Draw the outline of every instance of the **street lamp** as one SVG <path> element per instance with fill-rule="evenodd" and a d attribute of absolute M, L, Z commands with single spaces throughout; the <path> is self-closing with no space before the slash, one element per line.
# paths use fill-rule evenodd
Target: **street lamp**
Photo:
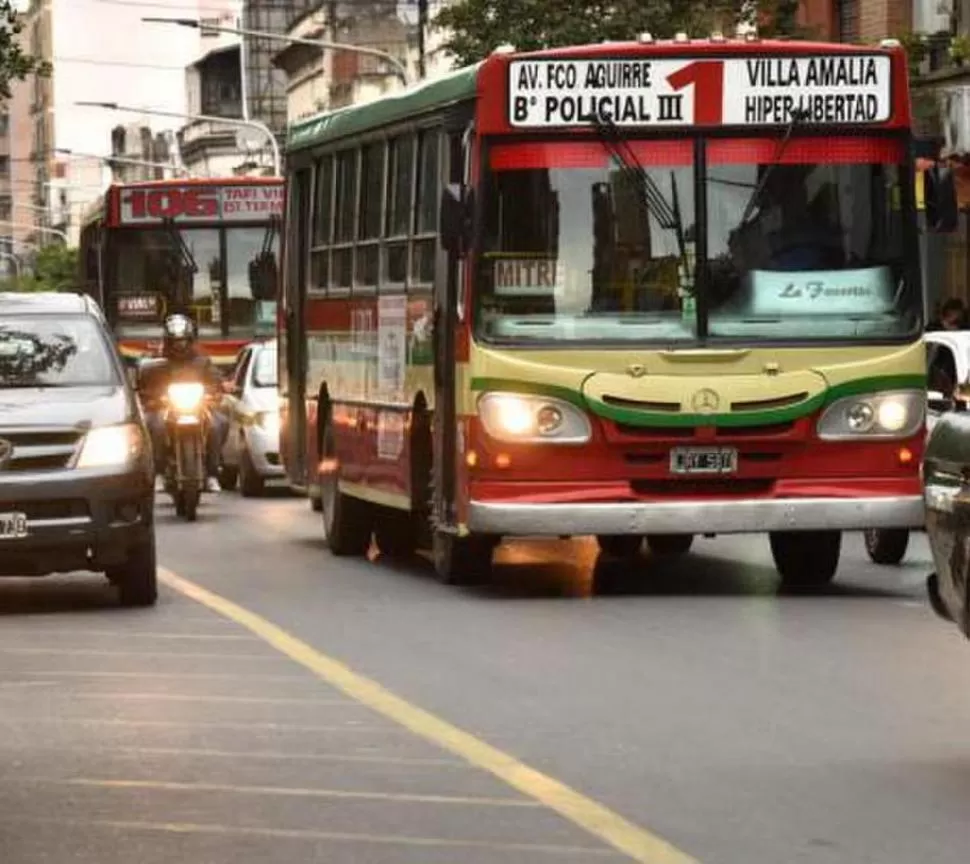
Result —
<path fill-rule="evenodd" d="M 389 53 L 378 49 L 362 46 L 289 36 L 285 34 L 211 25 L 195 19 L 155 17 L 142 17 L 144 23 L 165 23 L 200 30 L 239 35 L 244 37 L 259 38 L 311 46 L 325 50 L 346 51 L 376 57 L 392 67 L 395 74 L 406 87 L 409 83 L 406 67 Z"/>
<path fill-rule="evenodd" d="M 282 176 L 280 149 L 275 136 L 266 124 L 255 120 L 246 120 L 199 114 L 190 114 L 143 107 L 121 105 L 115 102 L 77 101 L 75 105 L 83 107 L 95 107 L 114 111 L 138 113 L 146 115 L 177 118 L 194 122 L 202 122 L 219 123 L 240 128 L 251 128 L 260 131 L 268 140 L 272 148 L 274 164 L 274 172 L 276 176 Z"/>
<path fill-rule="evenodd" d="M 145 160 L 130 157 L 112 156 L 108 156 L 81 152 L 68 148 L 55 148 L 55 152 L 81 159 L 86 159 L 99 160 L 105 163 L 109 163 L 113 162 L 121 164 L 175 171 L 178 170 L 176 166 L 170 163 Z M 189 173 L 182 169 L 185 174 Z"/>

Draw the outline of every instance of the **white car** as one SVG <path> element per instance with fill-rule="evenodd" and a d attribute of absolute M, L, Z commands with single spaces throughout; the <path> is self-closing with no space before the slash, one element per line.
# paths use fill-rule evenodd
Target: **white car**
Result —
<path fill-rule="evenodd" d="M 924 340 L 927 350 L 927 367 L 940 360 L 940 353 L 949 354 L 950 366 L 956 373 L 956 382 L 964 384 L 970 383 L 970 330 L 947 331 L 941 330 L 924 333 Z M 866 549 L 871 560 L 879 564 L 898 564 L 904 556 L 908 545 L 909 533 L 908 529 L 869 529 L 864 532 Z M 956 408 L 965 409 L 965 405 L 954 402 L 953 394 L 930 389 L 927 393 L 927 409 L 926 426 L 928 439 L 940 415 Z"/>
<path fill-rule="evenodd" d="M 277 386 L 277 340 L 249 344 L 241 351 L 226 388 L 222 409 L 229 421 L 229 429 L 223 449 L 219 475 L 220 486 L 225 490 L 232 490 L 239 484 L 242 495 L 249 497 L 261 494 L 267 481 L 284 478 L 284 470 L 280 456 L 280 425 Z"/>

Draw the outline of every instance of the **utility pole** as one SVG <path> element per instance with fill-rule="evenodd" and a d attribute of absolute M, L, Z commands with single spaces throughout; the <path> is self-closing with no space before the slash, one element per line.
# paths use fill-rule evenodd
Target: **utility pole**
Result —
<path fill-rule="evenodd" d="M 418 8 L 418 29 L 417 36 L 418 58 L 418 75 L 419 79 L 424 79 L 426 75 L 426 64 L 425 60 L 426 48 L 426 35 L 428 23 L 428 0 L 417 0 Z"/>

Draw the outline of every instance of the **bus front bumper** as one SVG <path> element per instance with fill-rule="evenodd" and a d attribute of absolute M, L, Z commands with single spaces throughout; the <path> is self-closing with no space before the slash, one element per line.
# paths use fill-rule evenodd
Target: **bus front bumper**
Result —
<path fill-rule="evenodd" d="M 791 531 L 860 530 L 871 528 L 900 528 L 919 529 L 924 526 L 924 502 L 920 495 L 843 498 L 825 497 L 781 498 L 749 500 L 706 500 L 605 503 L 555 503 L 472 501 L 469 505 L 467 525 L 470 532 L 512 536 L 629 535 L 648 534 L 725 534 Z"/>

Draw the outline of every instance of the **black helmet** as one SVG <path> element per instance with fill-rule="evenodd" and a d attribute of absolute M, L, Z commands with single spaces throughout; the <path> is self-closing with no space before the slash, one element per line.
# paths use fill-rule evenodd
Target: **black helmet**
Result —
<path fill-rule="evenodd" d="M 181 313 L 168 315 L 164 322 L 163 351 L 166 356 L 188 354 L 195 341 L 196 336 L 195 325 L 191 318 Z"/>

